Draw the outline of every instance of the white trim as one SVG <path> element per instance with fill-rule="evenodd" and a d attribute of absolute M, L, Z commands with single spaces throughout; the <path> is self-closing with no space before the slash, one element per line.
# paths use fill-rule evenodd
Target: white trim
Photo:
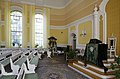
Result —
<path fill-rule="evenodd" d="M 69 33 L 68 32 L 69 38 L 68 37 L 69 41 L 69 44 L 72 45 L 72 50 L 73 48 L 73 38 L 72 34 L 75 34 L 76 36 L 76 30 L 71 31 L 71 29 Z"/>
<path fill-rule="evenodd" d="M 81 72 L 73 67 L 69 65 L 67 66 L 70 68 L 83 75 L 89 79 L 95 79 L 93 78 L 82 72 Z"/>
<path fill-rule="evenodd" d="M 99 7 L 101 8 L 99 8 L 100 10 L 101 11 L 103 12 L 106 13 L 105 8 L 109 0 L 102 0 L 102 1 Z"/>
<path fill-rule="evenodd" d="M 95 69 L 97 71 L 104 72 L 104 69 L 93 66 L 89 64 L 87 64 L 87 69 L 89 67 Z M 110 69 L 106 72 L 110 72 L 115 70 Z M 81 64 L 84 65 L 84 63 L 80 61 L 77 62 Z"/>
<path fill-rule="evenodd" d="M 107 19 L 106 15 L 107 17 L 106 13 L 105 8 L 106 10 L 106 6 L 109 0 L 103 0 L 100 5 L 99 8 L 100 6 L 99 10 L 99 14 L 103 16 L 103 43 L 107 43 Z"/>
<path fill-rule="evenodd" d="M 67 29 L 67 27 L 65 26 L 52 26 L 51 24 L 50 29 Z"/>
<path fill-rule="evenodd" d="M 57 47 L 67 47 L 67 44 L 57 44 Z"/>
<path fill-rule="evenodd" d="M 42 14 L 43 12 L 43 10 L 39 9 L 35 9 L 35 14 Z"/>
<path fill-rule="evenodd" d="M 52 20 L 55 21 L 57 20 L 58 21 L 65 21 L 65 19 L 63 18 L 60 19 L 56 18 L 50 18 L 51 22 Z M 59 16 L 59 15 L 58 14 L 58 16 Z"/>
<path fill-rule="evenodd" d="M 87 44 L 77 44 L 76 47 L 76 49 L 85 49 L 86 45 Z"/>
<path fill-rule="evenodd" d="M 43 33 L 44 35 L 44 41 L 43 39 L 44 43 L 43 41 L 44 45 L 44 48 L 48 47 L 47 46 L 47 23 L 46 25 L 47 21 L 46 10 L 46 8 L 44 8 L 43 11 L 43 18 L 44 16 L 43 21 L 43 25 L 44 29 L 43 27 L 44 31 Z"/>
<path fill-rule="evenodd" d="M 74 0 L 69 0 L 61 9 L 66 7 Z"/>
<path fill-rule="evenodd" d="M 68 28 L 68 44 L 71 45 L 70 42 L 70 38 L 69 40 L 70 36 L 69 34 L 70 32 L 70 28 Z"/>
<path fill-rule="evenodd" d="M 22 12 L 24 10 L 20 7 L 16 6 L 11 6 L 10 9 L 10 11 L 17 10 Z"/>
<path fill-rule="evenodd" d="M 66 25 L 67 26 L 69 27 L 75 25 L 80 24 L 87 21 L 92 21 L 93 19 L 93 14 L 91 14 L 82 18 L 72 22 Z"/>

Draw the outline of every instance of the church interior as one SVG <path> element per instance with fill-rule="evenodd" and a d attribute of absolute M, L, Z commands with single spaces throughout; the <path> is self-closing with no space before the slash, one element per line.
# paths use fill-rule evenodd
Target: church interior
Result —
<path fill-rule="evenodd" d="M 120 79 L 120 21 L 120 0 L 0 0 L 0 79 Z"/>

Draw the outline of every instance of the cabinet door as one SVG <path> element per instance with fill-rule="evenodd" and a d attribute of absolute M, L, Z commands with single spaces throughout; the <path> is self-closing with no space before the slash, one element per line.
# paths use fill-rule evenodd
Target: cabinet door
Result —
<path fill-rule="evenodd" d="M 98 44 L 87 44 L 87 61 L 88 61 L 97 65 L 97 64 L 98 60 L 97 62 L 98 54 Z"/>

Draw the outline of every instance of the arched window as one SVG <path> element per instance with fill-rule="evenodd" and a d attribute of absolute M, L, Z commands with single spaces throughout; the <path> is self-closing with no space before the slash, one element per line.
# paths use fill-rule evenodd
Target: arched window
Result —
<path fill-rule="evenodd" d="M 43 15 L 39 13 L 38 13 L 36 14 L 35 15 L 35 43 L 36 47 L 44 47 L 43 40 L 43 32 L 44 34 L 43 27 Z"/>
<path fill-rule="evenodd" d="M 11 18 L 11 46 L 14 47 L 21 47 L 22 45 L 22 13 L 19 11 L 11 11 L 11 16 L 10 14 Z"/>

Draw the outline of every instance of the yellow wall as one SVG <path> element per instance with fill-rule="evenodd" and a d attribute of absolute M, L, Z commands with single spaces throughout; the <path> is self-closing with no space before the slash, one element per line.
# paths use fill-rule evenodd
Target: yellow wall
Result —
<path fill-rule="evenodd" d="M 51 29 L 50 32 L 50 36 L 53 36 L 57 38 L 57 43 L 60 44 L 68 44 L 68 29 Z"/>
<path fill-rule="evenodd" d="M 78 29 L 78 44 L 84 44 L 88 43 L 92 36 L 92 21 L 89 21 L 79 24 Z M 86 36 L 84 37 L 83 38 L 80 34 L 82 33 L 82 30 L 86 30 Z"/>
<path fill-rule="evenodd" d="M 0 2 L 1 17 L 0 21 L 1 19 L 1 21 L 5 21 L 5 14 L 4 16 L 5 12 L 5 8 L 4 5 L 5 7 L 5 2 L 2 0 Z M 5 38 L 6 31 L 5 29 L 6 29 L 5 25 L 1 25 L 0 28 L 1 33 L 0 31 L 1 35 L 0 33 L 1 37 L 0 41 L 5 41 L 6 36 Z"/>
<path fill-rule="evenodd" d="M 24 48 L 25 47 L 26 48 L 29 41 L 30 44 L 30 39 L 33 39 L 31 38 L 30 37 L 30 33 L 31 35 L 30 29 L 33 28 L 29 26 L 31 26 L 30 23 L 31 17 L 32 17 L 34 16 L 30 16 L 31 9 L 30 9 L 32 5 L 25 4 L 15 3 L 5 1 L 5 2 L 2 0 L 0 0 L 0 9 L 1 11 L 0 18 L 3 22 L 4 20 L 4 25 L 2 26 L 0 26 L 0 41 L 5 41 L 6 43 L 6 47 L 11 47 L 10 44 L 10 38 L 11 40 L 10 33 L 10 10 L 11 6 L 14 6 L 22 8 L 23 20 L 23 39 L 24 43 L 22 44 Z M 47 19 L 46 24 L 47 22 L 47 28 L 46 26 L 47 30 L 47 34 L 46 38 L 48 38 L 50 33 L 49 31 L 50 19 L 49 21 L 50 15 L 49 16 L 50 13 L 48 9 L 46 9 L 46 15 Z M 39 9 L 37 8 L 41 9 L 40 5 L 38 8 L 38 6 L 35 8 Z M 8 17 L 8 19 L 9 23 L 8 23 L 6 18 Z M 8 31 L 8 35 L 7 33 L 6 35 L 7 32 L 5 31 Z M 8 6 L 8 7 L 7 6 L 6 8 L 6 4 Z M 7 12 L 7 8 L 8 8 L 8 10 Z M 34 47 L 33 45 L 32 47 Z M 43 10 L 43 7 L 42 8 Z M 8 30 L 7 29 L 8 27 Z"/>
<path fill-rule="evenodd" d="M 103 18 L 101 14 L 100 19 L 100 40 L 103 41 L 103 22 L 102 18 Z"/>
<path fill-rule="evenodd" d="M 114 36 L 117 37 L 117 54 L 120 55 L 120 0 L 109 0 L 109 1 L 106 7 L 107 17 L 107 37 L 110 37 L 112 34 L 112 32 Z"/>

